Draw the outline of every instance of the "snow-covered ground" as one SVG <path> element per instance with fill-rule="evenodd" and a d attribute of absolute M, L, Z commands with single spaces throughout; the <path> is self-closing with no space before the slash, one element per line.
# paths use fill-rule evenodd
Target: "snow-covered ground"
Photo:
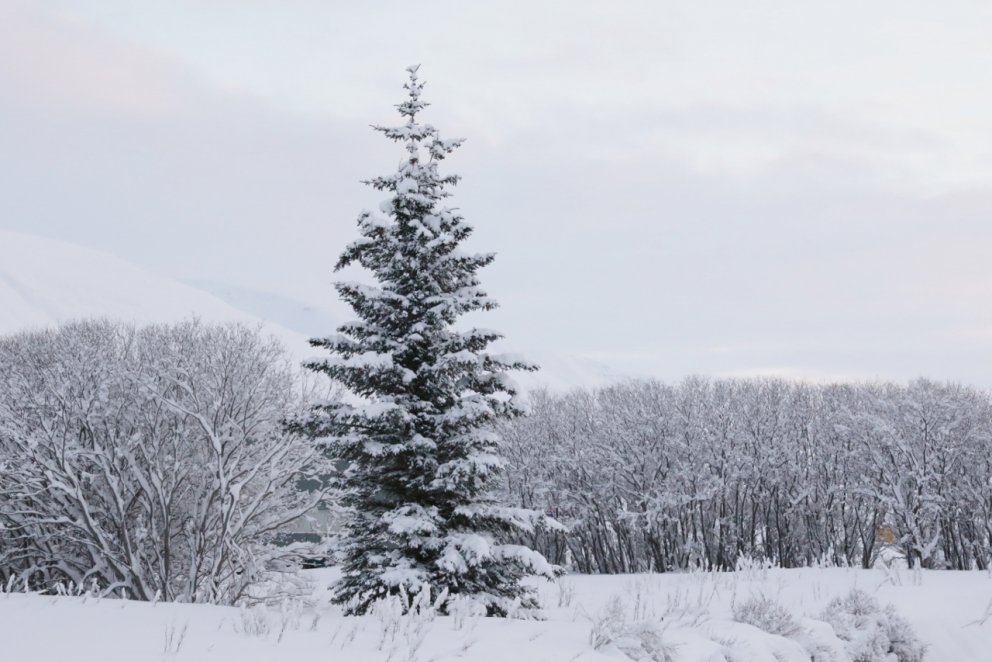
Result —
<path fill-rule="evenodd" d="M 992 594 L 992 576 L 983 572 L 830 569 L 769 570 L 757 568 L 729 574 L 706 573 L 612 576 L 566 576 L 556 584 L 541 582 L 546 620 L 512 620 L 472 617 L 398 617 L 387 609 L 374 616 L 346 619 L 324 600 L 334 571 L 310 571 L 316 605 L 291 600 L 279 606 L 243 610 L 202 605 L 151 604 L 90 597 L 53 597 L 12 593 L 0 595 L 0 659 L 13 661 L 52 660 L 127 662 L 151 660 L 256 662 L 298 660 L 442 662 L 448 660 L 510 661 L 651 659 L 645 651 L 656 645 L 675 661 L 808 662 L 814 641 L 820 648 L 816 660 L 847 660 L 842 644 L 818 618 L 830 600 L 856 587 L 897 608 L 929 647 L 926 659 L 935 662 L 980 662 L 992 659 L 992 620 L 982 625 Z M 762 595 L 786 607 L 801 627 L 788 637 L 773 636 L 733 620 L 733 606 Z"/>

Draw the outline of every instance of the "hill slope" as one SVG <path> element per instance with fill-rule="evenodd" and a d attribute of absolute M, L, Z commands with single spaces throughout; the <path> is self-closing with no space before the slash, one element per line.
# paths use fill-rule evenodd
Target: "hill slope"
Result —
<path fill-rule="evenodd" d="M 90 317 L 103 317 L 141 324 L 170 322 L 193 316 L 209 322 L 233 321 L 254 324 L 264 322 L 264 329 L 284 342 L 291 355 L 297 359 L 313 355 L 306 339 L 310 336 L 330 333 L 336 324 L 325 314 L 289 299 L 272 294 L 227 286 L 209 287 L 215 293 L 152 273 L 122 258 L 97 250 L 51 238 L 0 230 L 0 334 L 47 327 L 69 320 Z M 603 364 L 555 351 L 523 351 L 524 356 L 543 367 L 538 373 L 518 375 L 517 379 L 525 390 L 542 387 L 560 391 L 582 386 L 594 386 L 619 380 L 623 377 Z"/>
<path fill-rule="evenodd" d="M 0 230 L 0 333 L 4 334 L 50 326 L 73 319 L 92 317 L 104 317 L 141 324 L 170 322 L 193 316 L 212 322 L 232 321 L 255 324 L 265 321 L 265 329 L 283 341 L 294 356 L 308 353 L 304 336 L 245 312 L 204 291 L 149 272 L 121 258 L 99 251 L 55 239 Z"/>

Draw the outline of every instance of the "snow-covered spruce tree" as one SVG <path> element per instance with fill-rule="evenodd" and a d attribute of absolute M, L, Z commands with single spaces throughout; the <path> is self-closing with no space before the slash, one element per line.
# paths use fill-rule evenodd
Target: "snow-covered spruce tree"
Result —
<path fill-rule="evenodd" d="M 505 371 L 537 369 L 520 359 L 487 353 L 486 348 L 501 335 L 486 329 L 456 330 L 452 324 L 467 312 L 493 309 L 497 304 L 480 289 L 476 271 L 493 261 L 493 254 L 468 254 L 458 247 L 473 230 L 456 211 L 443 204 L 458 176 L 439 174 L 438 164 L 463 141 L 441 139 L 435 127 L 416 121 L 425 104 L 416 66 L 408 68 L 407 99 L 396 107 L 406 121 L 398 127 L 373 127 L 386 137 L 405 146 L 406 156 L 396 173 L 365 182 L 391 196 L 380 205 L 381 213 L 363 211 L 358 220 L 361 237 L 345 249 L 335 270 L 357 263 L 375 275 L 376 286 L 340 281 L 335 288 L 360 319 L 340 326 L 336 336 L 311 340 L 311 345 L 329 350 L 333 356 L 309 361 L 306 366 L 344 384 L 358 399 L 317 405 L 310 416 L 293 424 L 318 439 L 333 457 L 346 461 L 347 502 L 352 508 L 343 573 L 335 598 L 351 614 L 365 613 L 379 599 L 402 592 L 414 594 L 428 588 L 434 596 L 470 596 L 484 605 L 488 615 L 505 615 L 512 610 L 537 606 L 533 592 L 519 583 L 526 574 L 553 574 L 553 567 L 539 554 L 523 546 L 505 544 L 508 533 L 556 523 L 533 511 L 500 506 L 493 497 L 493 482 L 502 467 L 492 423 L 522 414 L 515 388 Z"/>

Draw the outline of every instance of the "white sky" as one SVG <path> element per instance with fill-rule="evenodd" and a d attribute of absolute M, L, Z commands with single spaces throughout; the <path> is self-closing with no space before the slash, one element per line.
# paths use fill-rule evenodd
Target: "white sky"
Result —
<path fill-rule="evenodd" d="M 331 267 L 342 246 L 355 235 L 355 216 L 378 199 L 358 181 L 393 169 L 402 154 L 367 127 L 392 120 L 406 64 L 421 62 L 431 108 L 426 117 L 447 135 L 469 138 L 449 166 L 465 178 L 454 199 L 477 229 L 474 247 L 500 252 L 482 280 L 504 306 L 481 323 L 504 330 L 516 346 L 554 349 L 596 357 L 623 370 L 673 378 L 692 373 L 905 378 L 926 375 L 992 385 L 992 68 L 992 2 L 785 2 L 331 2 L 324 0 L 171 0 L 167 2 L 0 0 L 0 227 L 54 236 L 108 250 L 166 275 L 271 291 L 347 315 L 333 299 Z"/>

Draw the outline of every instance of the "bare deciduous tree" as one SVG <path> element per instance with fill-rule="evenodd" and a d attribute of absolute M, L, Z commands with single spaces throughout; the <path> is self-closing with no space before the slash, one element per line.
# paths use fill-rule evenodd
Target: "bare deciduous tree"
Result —
<path fill-rule="evenodd" d="M 507 424 L 503 431 L 509 467 L 504 485 L 509 499 L 528 508 L 547 509 L 571 528 L 568 536 L 535 533 L 528 541 L 553 561 L 586 572 L 616 573 L 701 567 L 733 569 L 742 557 L 761 558 L 788 567 L 821 561 L 869 567 L 879 554 L 880 534 L 893 533 L 895 545 L 913 565 L 956 568 L 987 567 L 992 553 L 992 400 L 987 393 L 962 386 L 919 380 L 904 386 L 879 383 L 814 385 L 767 379 L 713 381 L 694 377 L 676 385 L 636 382 L 562 395 L 532 394 L 533 416 Z"/>
<path fill-rule="evenodd" d="M 296 483 L 321 466 L 311 444 L 283 430 L 282 419 L 301 405 L 294 393 L 294 374 L 279 345 L 256 330 L 237 325 L 209 326 L 194 322 L 137 329 L 107 322 L 82 322 L 45 332 L 23 333 L 0 341 L 0 579 L 15 578 L 38 590 L 69 582 L 138 599 L 231 603 L 250 598 L 252 589 L 293 550 L 268 544 L 279 528 L 313 508 L 322 493 L 299 491 Z"/>

